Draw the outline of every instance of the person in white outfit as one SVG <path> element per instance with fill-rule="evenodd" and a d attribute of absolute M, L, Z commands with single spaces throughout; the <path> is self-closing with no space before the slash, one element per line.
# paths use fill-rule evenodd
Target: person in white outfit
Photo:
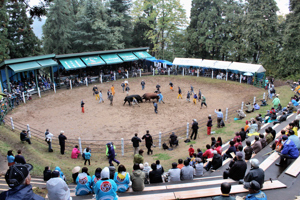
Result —
<path fill-rule="evenodd" d="M 45 136 L 45 140 L 48 144 L 48 150 L 49 152 L 53 152 L 52 145 L 51 147 L 53 134 L 49 132 L 49 129 L 46 129 Z"/>
<path fill-rule="evenodd" d="M 53 171 L 52 174 L 52 178 L 46 182 L 46 187 L 48 191 L 48 199 L 51 200 L 72 200 L 72 197 L 70 197 L 70 190 L 64 180 L 60 178 L 60 175 L 58 171 Z"/>

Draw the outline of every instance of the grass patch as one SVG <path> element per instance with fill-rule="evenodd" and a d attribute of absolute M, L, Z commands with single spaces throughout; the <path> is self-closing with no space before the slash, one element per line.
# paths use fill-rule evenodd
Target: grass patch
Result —
<path fill-rule="evenodd" d="M 160 154 L 155 154 L 154 157 L 157 157 L 157 160 L 168 160 L 172 158 L 171 156 L 166 153 L 158 153 Z"/>
<path fill-rule="evenodd" d="M 196 144 L 196 141 L 192 141 L 194 140 L 191 141 L 185 144 L 187 145 L 191 145 Z"/>

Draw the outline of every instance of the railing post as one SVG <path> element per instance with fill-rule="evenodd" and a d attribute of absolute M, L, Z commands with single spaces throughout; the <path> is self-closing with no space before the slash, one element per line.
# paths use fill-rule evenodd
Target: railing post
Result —
<path fill-rule="evenodd" d="M 127 70 L 127 80 L 129 77 L 129 72 Z"/>
<path fill-rule="evenodd" d="M 159 132 L 159 148 L 161 148 L 161 138 L 162 134 L 163 133 Z"/>
<path fill-rule="evenodd" d="M 31 133 L 29 124 L 27 124 L 27 129 L 28 137 L 31 138 Z"/>
<path fill-rule="evenodd" d="M 155 74 L 155 69 L 153 67 L 153 77 Z"/>
<path fill-rule="evenodd" d="M 125 139 L 121 138 L 121 144 L 122 156 L 124 156 L 124 140 Z"/>
<path fill-rule="evenodd" d="M 54 88 L 53 86 L 54 89 L 55 94 L 56 92 L 56 84 L 54 82 L 53 84 Z"/>
<path fill-rule="evenodd" d="M 140 78 L 142 76 L 141 73 L 141 68 L 140 71 Z"/>
<path fill-rule="evenodd" d="M 13 118 L 11 116 L 10 119 L 13 132 L 14 131 L 14 127 Z"/>
<path fill-rule="evenodd" d="M 197 77 L 199 77 L 199 67 L 197 70 Z"/>
<path fill-rule="evenodd" d="M 103 83 L 102 76 L 101 74 L 100 77 L 100 82 Z"/>
<path fill-rule="evenodd" d="M 256 97 L 254 97 L 253 101 L 253 105 L 256 101 Z"/>
<path fill-rule="evenodd" d="M 189 123 L 187 123 L 187 126 L 186 139 L 190 138 L 189 137 Z"/>
<path fill-rule="evenodd" d="M 226 71 L 226 82 L 228 79 L 228 71 Z"/>
<path fill-rule="evenodd" d="M 85 80 L 86 82 L 86 86 L 88 86 L 88 78 L 86 76 Z"/>
<path fill-rule="evenodd" d="M 242 101 L 241 110 L 243 110 L 244 105 L 244 101 L 243 103 Z"/>
<path fill-rule="evenodd" d="M 82 151 L 81 138 L 79 136 L 78 140 L 80 153 L 82 154 L 83 152 Z"/>
<path fill-rule="evenodd" d="M 114 81 L 116 81 L 116 73 L 114 71 Z"/>
<path fill-rule="evenodd" d="M 228 115 L 228 108 L 226 108 L 225 121 L 227 121 Z"/>
<path fill-rule="evenodd" d="M 40 88 L 38 86 L 38 93 L 40 99 L 41 97 Z"/>
<path fill-rule="evenodd" d="M 213 69 L 212 71 L 212 80 L 213 78 Z"/>
<path fill-rule="evenodd" d="M 24 105 L 26 102 L 25 95 L 23 91 L 22 94 Z"/>
<path fill-rule="evenodd" d="M 70 89 L 72 89 L 72 81 L 70 79 Z"/>
<path fill-rule="evenodd" d="M 183 66 L 182 71 L 182 76 L 184 76 L 184 75 L 185 71 L 184 73 L 185 69 Z"/>
<path fill-rule="evenodd" d="M 168 68 L 168 76 L 170 76 L 170 68 Z"/>
<path fill-rule="evenodd" d="M 263 99 L 265 99 L 265 91 L 263 94 Z"/>

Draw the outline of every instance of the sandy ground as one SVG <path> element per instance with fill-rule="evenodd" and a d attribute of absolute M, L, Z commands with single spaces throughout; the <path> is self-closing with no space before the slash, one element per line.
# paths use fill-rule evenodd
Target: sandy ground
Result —
<path fill-rule="evenodd" d="M 55 95 L 54 93 L 33 101 L 29 102 L 24 106 L 20 107 L 10 114 L 13 119 L 24 124 L 28 124 L 38 130 L 44 132 L 48 127 L 56 138 L 63 129 L 67 137 L 74 139 L 80 137 L 84 140 L 128 139 L 132 137 L 134 133 L 139 133 L 140 137 L 147 129 L 153 134 L 157 134 L 160 132 L 166 132 L 178 127 L 184 126 L 188 122 L 195 118 L 199 120 L 201 119 L 206 121 L 209 114 L 215 115 L 214 109 L 219 108 L 224 110 L 242 102 L 245 99 L 253 98 L 253 94 L 262 90 L 243 84 L 234 84 L 229 81 L 218 80 L 210 81 L 212 79 L 192 77 L 143 77 L 146 83 L 145 90 L 142 90 L 140 83 L 142 78 L 129 79 L 130 94 L 137 94 L 142 95 L 147 92 L 154 92 L 157 83 L 161 84 L 161 90 L 164 97 L 165 104 L 158 104 L 158 114 L 154 114 L 154 108 L 152 103 L 141 103 L 139 107 L 135 106 L 123 105 L 123 101 L 126 94 L 122 92 L 121 84 L 121 80 L 114 82 L 109 82 L 102 84 L 97 83 L 98 88 L 102 90 L 105 102 L 100 104 L 97 102 L 92 94 L 92 84 L 88 87 L 73 88 L 73 90 L 59 90 Z M 200 109 L 200 103 L 195 104 L 186 102 L 186 94 L 192 84 L 195 92 L 201 89 L 202 93 L 206 96 L 208 108 Z M 114 83 L 116 92 L 113 106 L 110 106 L 106 93 Z M 183 93 L 183 99 L 177 99 L 177 88 L 179 85 L 182 89 Z M 85 114 L 81 113 L 80 103 L 83 98 L 85 102 Z M 168 85 L 171 80 L 174 84 L 174 91 L 170 90 Z"/>

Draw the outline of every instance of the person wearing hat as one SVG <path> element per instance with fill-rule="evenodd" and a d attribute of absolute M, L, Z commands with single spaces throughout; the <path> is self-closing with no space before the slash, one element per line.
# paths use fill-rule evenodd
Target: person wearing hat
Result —
<path fill-rule="evenodd" d="M 264 172 L 260 167 L 259 169 L 259 164 L 260 164 L 258 160 L 254 158 L 252 159 L 250 159 L 251 168 L 247 175 L 245 176 L 244 181 L 245 182 L 244 184 L 251 182 L 253 180 L 257 181 L 260 185 L 262 189 L 263 186 L 265 174 Z"/>
<path fill-rule="evenodd" d="M 142 90 L 144 90 L 145 86 L 145 81 L 143 79 L 141 82 Z"/>
<path fill-rule="evenodd" d="M 76 183 L 76 180 L 80 171 L 81 168 L 78 166 L 77 166 L 73 168 L 72 171 L 72 175 L 73 183 Z"/>
<path fill-rule="evenodd" d="M 194 135 L 194 140 L 196 140 L 199 127 L 198 128 L 198 123 L 196 119 L 193 119 L 192 128 L 192 133 L 190 137 L 191 141 Z"/>
<path fill-rule="evenodd" d="M 170 134 L 170 139 L 169 143 L 171 148 L 173 147 L 174 144 L 177 148 L 178 145 L 178 143 L 177 136 L 175 134 L 175 132 L 172 132 L 171 136 Z"/>
<path fill-rule="evenodd" d="M 236 155 L 236 157 L 231 161 L 229 165 L 230 169 L 223 172 L 223 178 L 226 179 L 229 177 L 230 178 L 236 181 L 238 181 L 244 178 L 246 170 L 247 170 L 247 166 L 246 162 L 241 158 L 243 158 L 243 154 L 241 152 L 237 152 Z"/>
<path fill-rule="evenodd" d="M 26 130 L 22 130 L 22 132 L 20 134 L 20 139 L 21 141 L 25 141 L 29 144 L 31 144 L 30 138 L 28 137 L 26 136 L 28 136 Z"/>
<path fill-rule="evenodd" d="M 138 154 L 135 154 L 134 157 L 133 163 L 139 163 L 137 164 L 144 163 L 143 152 L 145 152 L 141 149 L 140 149 Z"/>
<path fill-rule="evenodd" d="M 64 155 L 65 147 L 65 140 L 67 140 L 67 138 L 64 134 L 64 131 L 61 131 L 59 136 L 58 136 L 60 148 L 61 154 Z"/>
<path fill-rule="evenodd" d="M 178 168 L 177 167 L 177 163 L 175 162 L 173 163 L 172 164 L 172 168 L 168 170 L 167 175 L 169 178 L 168 177 L 168 182 L 176 182 L 181 181 L 180 178 L 180 174 L 181 170 Z"/>
<path fill-rule="evenodd" d="M 27 199 L 34 200 L 44 200 L 44 198 L 38 195 L 33 192 L 32 187 L 30 183 L 31 179 L 30 172 L 33 168 L 34 167 L 30 164 L 19 164 L 17 163 L 9 168 L 6 173 L 5 178 L 6 182 L 11 189 L 0 194 L 0 199 L 3 200 L 15 199 L 22 200 L 29 200 Z"/>
<path fill-rule="evenodd" d="M 249 194 L 245 197 L 245 200 L 267 200 L 267 197 L 265 193 L 260 190 L 261 188 L 261 186 L 257 181 L 253 180 L 252 181 L 244 184 L 244 188 L 249 190 Z"/>
<path fill-rule="evenodd" d="M 282 136 L 282 140 L 281 142 L 283 145 L 282 149 L 280 153 L 280 162 L 275 164 L 278 166 L 288 165 L 287 164 L 288 159 L 294 159 L 298 158 L 299 154 L 299 152 L 295 144 L 292 140 L 288 139 L 288 136 L 284 135 Z"/>
<path fill-rule="evenodd" d="M 227 182 L 223 182 L 221 185 L 221 189 L 222 195 L 211 198 L 214 200 L 235 200 L 236 198 L 232 196 L 230 196 L 231 184 Z"/>
<path fill-rule="evenodd" d="M 94 192 L 96 196 L 96 200 L 99 200 L 103 198 L 103 197 L 107 197 L 105 199 L 118 200 L 117 191 L 117 185 L 114 180 L 109 179 L 109 170 L 106 166 L 101 172 L 101 180 L 99 180 L 96 184 L 94 188 Z"/>
<path fill-rule="evenodd" d="M 52 175 L 52 177 L 51 179 L 47 181 L 46 186 L 48 193 L 48 199 L 51 200 L 72 200 L 72 198 L 70 196 L 70 190 L 67 185 L 66 182 L 59 177 L 60 175 L 58 171 L 53 171 L 51 175 Z"/>

